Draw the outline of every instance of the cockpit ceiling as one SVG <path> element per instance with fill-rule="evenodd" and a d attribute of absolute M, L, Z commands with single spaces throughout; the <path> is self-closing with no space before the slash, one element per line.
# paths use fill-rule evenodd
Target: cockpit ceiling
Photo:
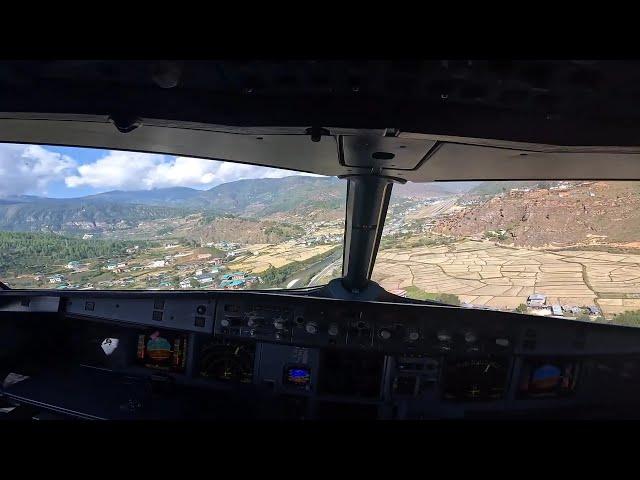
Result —
<path fill-rule="evenodd" d="M 401 131 L 557 145 L 614 145 L 637 146 L 640 111 L 637 106 L 640 95 L 640 62 L 626 60 L 546 60 L 416 59 L 412 60 L 300 59 L 228 59 L 189 61 L 133 60 L 56 60 L 0 61 L 0 111 L 16 114 L 31 112 L 64 115 L 105 115 L 120 114 L 173 121 L 242 127 L 307 126 L 378 129 L 393 127 Z"/>
<path fill-rule="evenodd" d="M 209 125 L 165 122 L 141 119 L 138 127 L 128 133 L 120 133 L 106 117 L 47 118 L 43 116 L 15 118 L 0 118 L 0 142 L 77 146 L 167 154 L 260 165 L 332 176 L 376 174 L 416 182 L 468 180 L 607 179 L 640 179 L 640 147 L 587 147 L 544 145 L 496 140 L 420 134 L 392 131 L 368 130 L 326 129 L 325 135 L 312 139 L 305 128 L 275 128 L 243 129 Z"/>

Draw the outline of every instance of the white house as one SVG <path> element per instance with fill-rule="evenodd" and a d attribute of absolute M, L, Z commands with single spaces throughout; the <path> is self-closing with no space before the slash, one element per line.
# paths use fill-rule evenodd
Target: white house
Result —
<path fill-rule="evenodd" d="M 527 297 L 527 306 L 534 308 L 544 308 L 546 305 L 546 296 L 542 294 L 538 293 L 536 293 Z"/>

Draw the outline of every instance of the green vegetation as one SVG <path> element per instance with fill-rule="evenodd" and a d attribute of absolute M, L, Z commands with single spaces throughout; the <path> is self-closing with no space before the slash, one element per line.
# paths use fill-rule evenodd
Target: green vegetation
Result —
<path fill-rule="evenodd" d="M 404 289 L 407 293 L 407 297 L 418 300 L 426 300 L 439 302 L 451 305 L 459 306 L 461 302 L 458 296 L 453 294 L 445 293 L 429 293 L 422 290 L 412 285 Z"/>
<path fill-rule="evenodd" d="M 383 250 L 393 248 L 406 248 L 427 247 L 445 245 L 455 242 L 454 238 L 428 234 L 415 235 L 409 234 L 396 234 L 382 237 L 379 247 L 379 250 Z"/>
<path fill-rule="evenodd" d="M 522 303 L 523 304 L 519 304 L 515 309 L 516 312 L 521 313 L 526 313 L 528 310 L 528 308 L 526 304 Z"/>
<path fill-rule="evenodd" d="M 215 247 L 202 247 L 197 250 L 198 253 L 209 253 L 215 258 L 220 258 L 220 257 L 224 258 L 226 254 L 225 252 Z"/>
<path fill-rule="evenodd" d="M 491 230 L 489 231 L 484 232 L 483 237 L 490 240 L 505 241 L 512 239 L 510 232 L 508 230 L 504 230 L 496 231 Z"/>
<path fill-rule="evenodd" d="M 45 270 L 55 265 L 62 265 L 72 261 L 94 260 L 98 258 L 108 258 L 126 254 L 126 249 L 133 246 L 134 242 L 106 240 L 84 240 L 47 233 L 34 233 L 0 232 L 0 272 L 11 271 L 19 272 L 24 271 L 34 272 L 40 269 Z M 134 243 L 140 247 L 147 246 L 138 242 Z"/>
<path fill-rule="evenodd" d="M 599 245 L 572 245 L 570 250 L 581 251 L 587 251 L 604 252 L 612 254 L 637 254 L 638 250 L 633 248 L 617 247 L 612 246 L 604 244 Z"/>
<path fill-rule="evenodd" d="M 240 218 L 238 215 L 230 213 L 214 213 L 206 211 L 201 213 L 200 223 L 204 225 L 208 225 L 218 219 L 233 219 Z M 247 216 L 242 219 L 247 219 Z"/>
<path fill-rule="evenodd" d="M 174 229 L 174 227 L 168 226 L 163 226 L 156 231 L 157 235 L 165 235 L 173 233 Z"/>
<path fill-rule="evenodd" d="M 207 202 L 215 212 L 235 213 L 244 216 L 257 216 L 261 217 L 280 212 L 307 212 L 320 209 L 340 210 L 344 209 L 345 199 L 346 182 L 332 177 L 308 177 L 293 176 L 277 179 L 266 178 L 262 179 L 241 180 L 216 186 L 200 195 L 197 200 Z"/>
<path fill-rule="evenodd" d="M 281 239 L 285 239 L 298 237 L 304 234 L 304 229 L 300 226 L 287 223 L 281 223 L 277 224 L 268 224 L 264 231 L 265 234 L 270 236 L 272 235 L 277 237 Z"/>
<path fill-rule="evenodd" d="M 612 323 L 620 325 L 640 327 L 640 310 L 636 310 L 632 311 L 627 311 L 617 315 L 613 317 Z"/>
<path fill-rule="evenodd" d="M 72 233 L 86 233 L 76 225 L 80 223 L 94 227 L 99 224 L 105 224 L 96 230 L 110 230 L 116 225 L 135 227 L 138 222 L 169 218 L 180 218 L 186 215 L 186 209 L 132 204 L 121 204 L 75 200 L 40 199 L 36 202 L 0 205 L 0 229 L 12 231 L 44 231 Z"/>

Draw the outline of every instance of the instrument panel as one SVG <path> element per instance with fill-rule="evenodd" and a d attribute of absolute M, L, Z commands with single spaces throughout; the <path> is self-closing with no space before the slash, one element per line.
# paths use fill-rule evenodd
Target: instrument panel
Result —
<path fill-rule="evenodd" d="M 218 296 L 213 333 L 225 336 L 313 347 L 342 348 L 404 354 L 417 353 L 431 355 L 500 356 L 515 353 L 541 355 L 568 353 L 581 355 L 601 353 L 631 353 L 640 351 L 640 329 L 547 317 L 536 317 L 497 311 L 462 309 L 457 307 L 383 302 L 358 302 L 322 298 L 252 294 L 244 293 Z"/>
<path fill-rule="evenodd" d="M 450 418 L 493 411 L 519 412 L 529 409 L 567 407 L 588 395 L 594 398 L 615 390 L 594 388 L 592 379 L 602 378 L 602 367 L 592 359 L 626 355 L 640 357 L 640 330 L 617 326 L 434 305 L 343 300 L 268 292 L 201 292 L 185 294 L 146 292 L 66 292 L 60 295 L 58 312 L 78 334 L 73 342 L 84 347 L 79 349 L 80 364 L 134 375 L 150 372 L 152 376 L 206 389 L 255 388 L 279 399 L 279 414 L 305 418 Z M 5 301 L 5 311 L 14 303 Z M 24 307 L 24 301 L 16 300 L 16 305 Z"/>
<path fill-rule="evenodd" d="M 60 308 L 61 313 L 79 319 L 96 319 L 161 328 L 219 335 L 224 337 L 320 348 L 341 348 L 403 354 L 415 353 L 451 356 L 462 355 L 471 356 L 521 354 L 536 355 L 632 353 L 640 352 L 640 329 L 549 317 L 537 317 L 498 311 L 465 309 L 449 306 L 380 302 L 363 302 L 278 293 L 238 291 L 240 292 L 172 294 L 181 292 L 109 293 L 65 292 Z"/>

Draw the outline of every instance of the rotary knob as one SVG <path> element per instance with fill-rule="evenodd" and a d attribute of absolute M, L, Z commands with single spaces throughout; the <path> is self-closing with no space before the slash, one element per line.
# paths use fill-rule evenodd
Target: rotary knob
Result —
<path fill-rule="evenodd" d="M 220 321 L 220 325 L 223 327 L 228 327 L 230 325 L 230 321 L 227 319 L 225 318 Z"/>
<path fill-rule="evenodd" d="M 408 337 L 409 341 L 415 342 L 415 341 L 419 340 L 420 336 L 420 333 L 417 331 L 413 330 L 409 332 Z"/>
<path fill-rule="evenodd" d="M 328 329 L 328 334 L 331 336 L 337 336 L 339 332 L 339 329 L 337 325 L 335 324 L 330 324 L 329 328 Z"/>
<path fill-rule="evenodd" d="M 472 332 L 466 332 L 464 338 L 466 343 L 472 343 L 476 342 L 477 338 L 475 334 Z"/>
<path fill-rule="evenodd" d="M 318 333 L 318 327 L 316 323 L 312 322 L 308 322 L 305 327 L 306 332 L 310 334 L 314 334 Z"/>
<path fill-rule="evenodd" d="M 280 330 L 284 329 L 284 321 L 282 318 L 278 318 L 273 321 L 273 325 L 275 329 Z"/>
<path fill-rule="evenodd" d="M 451 341 L 451 335 L 444 331 L 442 331 L 437 333 L 437 339 L 441 342 L 447 342 Z"/>
<path fill-rule="evenodd" d="M 250 319 L 247 320 L 247 325 L 250 327 L 252 327 L 256 325 L 258 323 L 255 320 L 250 318 Z"/>
<path fill-rule="evenodd" d="M 386 329 L 381 329 L 379 333 L 379 335 L 383 340 L 387 340 L 391 338 L 392 334 L 390 330 Z"/>

